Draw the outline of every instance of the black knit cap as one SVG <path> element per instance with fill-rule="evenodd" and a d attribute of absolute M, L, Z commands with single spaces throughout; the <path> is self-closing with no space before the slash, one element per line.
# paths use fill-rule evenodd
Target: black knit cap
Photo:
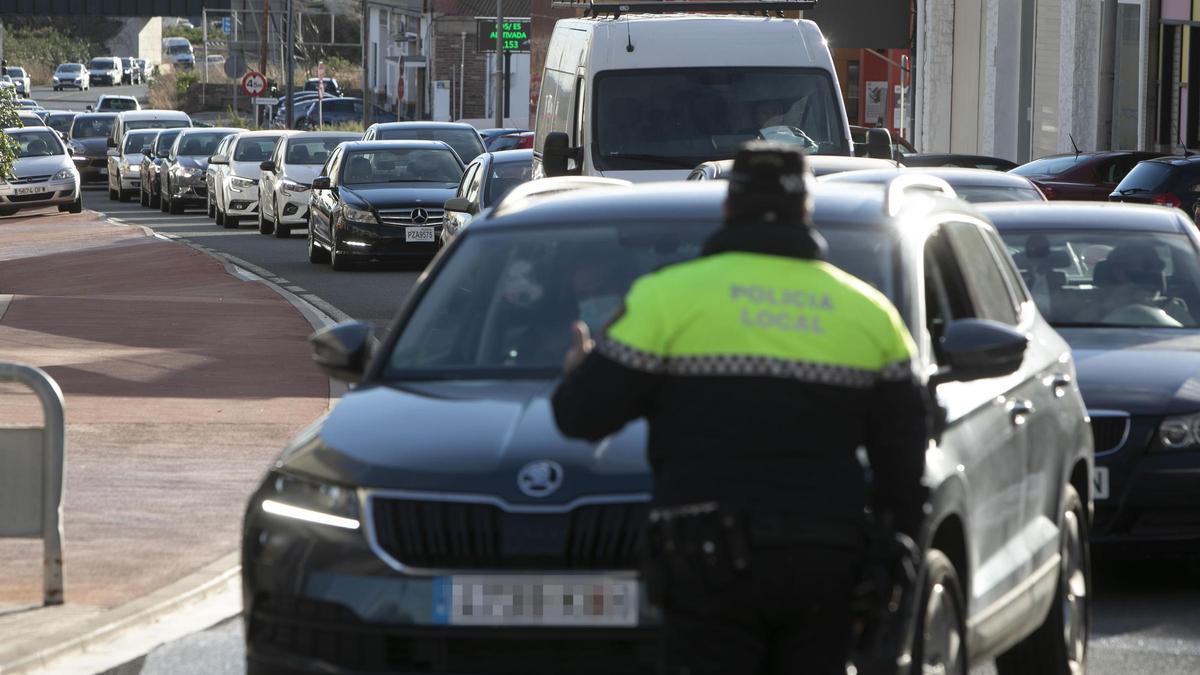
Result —
<path fill-rule="evenodd" d="M 745 144 L 739 149 L 730 172 L 726 212 L 727 225 L 752 224 L 768 224 L 809 226 L 811 172 L 804 154 L 795 147 L 776 142 L 754 141 Z"/>

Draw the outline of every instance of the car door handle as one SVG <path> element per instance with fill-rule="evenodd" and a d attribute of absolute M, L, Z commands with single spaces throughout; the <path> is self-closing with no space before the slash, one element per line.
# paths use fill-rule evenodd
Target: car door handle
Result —
<path fill-rule="evenodd" d="M 1045 385 L 1052 388 L 1056 398 L 1061 398 L 1065 396 L 1072 382 L 1072 378 L 1069 374 L 1063 373 L 1058 373 L 1047 377 L 1044 380 Z"/>
<path fill-rule="evenodd" d="M 1016 426 L 1022 426 L 1027 422 L 1029 417 L 1035 413 L 1035 410 L 1032 402 L 1027 400 L 1015 400 L 1009 402 L 1006 407 L 1009 414 L 1011 423 Z"/>

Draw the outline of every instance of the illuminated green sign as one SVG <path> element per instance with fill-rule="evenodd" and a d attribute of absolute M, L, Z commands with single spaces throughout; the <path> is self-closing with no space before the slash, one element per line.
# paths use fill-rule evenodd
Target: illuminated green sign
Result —
<path fill-rule="evenodd" d="M 502 46 L 504 52 L 530 52 L 530 42 L 531 22 L 527 19 L 506 20 L 502 22 L 503 42 Z M 496 51 L 497 32 L 495 20 L 477 19 L 477 51 L 481 53 L 491 53 Z"/>

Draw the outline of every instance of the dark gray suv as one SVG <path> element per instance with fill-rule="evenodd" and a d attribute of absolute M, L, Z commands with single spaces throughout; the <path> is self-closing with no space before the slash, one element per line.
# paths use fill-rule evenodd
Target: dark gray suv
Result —
<path fill-rule="evenodd" d="M 417 284 L 391 327 L 377 344 L 364 323 L 341 324 L 314 335 L 315 360 L 334 377 L 357 383 L 332 411 L 301 433 L 276 461 L 247 505 L 243 543 L 243 574 L 248 672 L 654 673 L 659 617 L 638 579 L 639 540 L 652 485 L 645 459 L 645 424 L 638 422 L 596 444 L 565 439 L 556 428 L 549 404 L 575 319 L 599 328 L 637 275 L 697 256 L 706 237 L 719 226 L 726 184 L 707 182 L 601 188 L 503 201 L 456 236 Z M 969 665 L 995 656 L 1002 675 L 1080 672 L 1085 667 L 1091 591 L 1088 552 L 1091 505 L 1092 441 L 1069 347 L 1042 318 L 992 226 L 941 182 L 905 174 L 885 186 L 820 185 L 815 195 L 815 221 L 829 244 L 829 261 L 875 286 L 895 303 L 917 341 L 919 368 L 943 408 L 926 457 L 931 510 L 919 538 L 925 563 L 910 627 L 916 671 L 966 674 Z M 720 417 L 720 400 L 696 414 Z"/>

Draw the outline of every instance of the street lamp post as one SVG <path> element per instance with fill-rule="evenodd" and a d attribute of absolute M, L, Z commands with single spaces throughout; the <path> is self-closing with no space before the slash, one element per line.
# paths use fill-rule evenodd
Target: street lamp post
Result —
<path fill-rule="evenodd" d="M 496 0 L 496 50 L 495 73 L 496 80 L 495 95 L 495 108 L 494 121 L 495 127 L 500 128 L 504 126 L 503 110 L 504 94 L 503 96 L 504 81 L 502 69 L 503 55 L 503 15 L 502 0 Z"/>

